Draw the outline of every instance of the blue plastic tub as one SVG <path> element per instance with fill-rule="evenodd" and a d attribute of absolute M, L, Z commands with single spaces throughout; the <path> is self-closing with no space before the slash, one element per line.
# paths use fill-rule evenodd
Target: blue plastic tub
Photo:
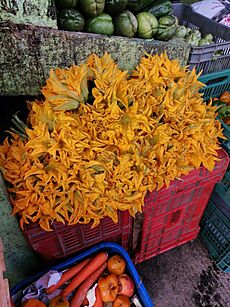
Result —
<path fill-rule="evenodd" d="M 14 286 L 10 291 L 11 296 L 18 294 L 21 290 L 25 289 L 28 285 L 34 282 L 39 279 L 39 278 L 50 270 L 56 270 L 61 271 L 66 269 L 78 262 L 88 257 L 101 251 L 106 250 L 110 256 L 114 254 L 118 254 L 124 258 L 126 262 L 127 266 L 126 267 L 128 272 L 132 278 L 135 284 L 136 289 L 136 293 L 141 301 L 144 307 L 152 307 L 154 306 L 145 287 L 142 282 L 137 271 L 128 254 L 122 247 L 115 243 L 105 242 L 107 243 L 102 243 L 89 249 L 88 250 L 65 261 L 46 270 L 32 276 L 22 281 Z"/>

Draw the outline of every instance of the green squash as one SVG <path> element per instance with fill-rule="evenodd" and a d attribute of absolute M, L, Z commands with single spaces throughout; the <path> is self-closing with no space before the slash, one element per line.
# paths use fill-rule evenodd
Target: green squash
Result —
<path fill-rule="evenodd" d="M 152 13 L 155 17 L 159 18 L 166 15 L 171 15 L 173 12 L 173 7 L 171 1 L 167 0 L 157 0 L 157 1 L 152 4 L 154 5 L 152 5 L 148 8 L 148 12 Z"/>
<path fill-rule="evenodd" d="M 138 28 L 137 33 L 138 37 L 146 39 L 149 39 L 153 38 L 156 33 L 158 29 L 158 21 L 155 16 L 148 12 L 142 12 L 138 14 L 137 13 Z"/>
<path fill-rule="evenodd" d="M 88 19 L 86 22 L 86 26 L 85 28 L 87 32 L 101 34 L 108 35 L 112 35 L 114 31 L 114 28 L 113 21 L 110 15 L 104 13 L 96 17 Z"/>
<path fill-rule="evenodd" d="M 213 36 L 211 33 L 208 33 L 204 35 L 203 39 L 207 40 L 211 42 L 212 42 L 214 37 Z"/>
<path fill-rule="evenodd" d="M 196 34 L 193 33 L 189 34 L 187 37 L 186 35 L 185 42 L 188 43 L 190 45 L 194 46 L 198 46 L 199 42 L 200 39 L 198 38 Z"/>
<path fill-rule="evenodd" d="M 200 39 L 198 42 L 198 46 L 201 46 L 199 47 L 204 46 L 211 44 L 210 43 L 210 41 L 205 39 Z"/>
<path fill-rule="evenodd" d="M 175 25 L 177 26 L 178 25 L 178 21 L 176 16 L 170 15 L 172 16 L 165 16 L 160 18 L 159 21 L 159 25 L 163 25 L 167 27 L 169 27 Z"/>
<path fill-rule="evenodd" d="M 77 4 L 78 4 L 78 0 L 56 0 L 55 3 L 58 9 L 69 8 L 76 8 Z"/>
<path fill-rule="evenodd" d="M 134 14 L 127 10 L 125 10 L 122 14 L 118 15 L 114 20 L 115 31 L 116 35 L 124 36 L 127 37 L 131 38 L 134 37 L 134 36 L 137 31 L 137 29 L 138 25 L 137 20 Z"/>
<path fill-rule="evenodd" d="M 201 32 L 197 29 L 192 29 L 192 30 L 190 34 L 192 34 L 199 39 L 201 39 Z"/>
<path fill-rule="evenodd" d="M 74 9 L 70 8 L 71 9 L 64 9 L 59 12 L 57 22 L 58 20 L 58 28 L 64 30 L 75 31 L 79 31 L 83 30 L 85 23 L 85 21 L 81 13 L 78 11 Z"/>
<path fill-rule="evenodd" d="M 114 16 L 122 13 L 125 9 L 127 5 L 128 1 L 129 0 L 105 0 L 105 5 L 104 12 L 105 12 L 111 15 L 115 15 Z"/>
<path fill-rule="evenodd" d="M 128 3 L 126 8 L 132 12 L 134 13 L 138 13 L 142 11 L 146 8 L 153 4 L 156 0 L 128 0 Z"/>
<path fill-rule="evenodd" d="M 82 11 L 87 17 L 95 17 L 101 14 L 102 14 L 103 11 L 105 6 L 105 0 L 79 0 Z"/>
<path fill-rule="evenodd" d="M 178 38 L 185 38 L 187 34 L 187 30 L 185 26 L 179 25 L 178 25 L 176 29 L 175 36 Z"/>
<path fill-rule="evenodd" d="M 156 38 L 159 40 L 167 41 L 173 38 L 175 35 L 178 24 L 178 20 L 176 16 L 170 15 L 172 16 L 164 16 L 159 19 L 158 29 L 156 34 Z"/>
<path fill-rule="evenodd" d="M 191 28 L 187 27 L 186 28 L 186 32 L 187 30 L 186 35 L 186 36 L 190 35 L 192 30 Z"/>

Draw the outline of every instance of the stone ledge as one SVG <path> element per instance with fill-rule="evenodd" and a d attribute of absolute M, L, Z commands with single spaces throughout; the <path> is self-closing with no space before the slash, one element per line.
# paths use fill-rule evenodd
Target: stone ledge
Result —
<path fill-rule="evenodd" d="M 152 40 L 132 39 L 115 36 L 107 37 L 109 36 L 88 33 L 74 32 L 70 32 L 41 27 L 14 24 L 9 22 L 0 24 L 0 39 L 1 43 L 0 54 L 0 72 L 1 76 L 0 85 L 0 91 L 1 95 L 36 95 L 40 94 L 40 90 L 49 74 L 50 68 L 61 67 L 65 67 L 82 62 L 92 53 L 96 53 L 100 56 L 107 51 L 111 54 L 114 60 L 116 60 L 121 68 L 130 70 L 134 68 L 138 63 L 140 59 L 146 52 L 152 54 L 166 52 L 171 59 L 178 59 L 182 65 L 186 65 L 189 55 L 190 47 L 185 44 L 172 43 Z"/>

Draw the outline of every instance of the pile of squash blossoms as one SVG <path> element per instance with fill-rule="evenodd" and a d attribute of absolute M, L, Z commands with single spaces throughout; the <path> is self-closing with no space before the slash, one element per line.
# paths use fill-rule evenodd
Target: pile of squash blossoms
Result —
<path fill-rule="evenodd" d="M 180 66 L 178 61 L 169 59 L 166 54 L 144 56 L 134 71 L 130 72 L 121 70 L 108 54 L 98 58 L 94 53 L 82 64 L 63 69 L 52 70 L 46 84 L 42 89 L 44 99 L 28 103 L 29 113 L 22 137 L 11 131 L 11 138 L 6 138 L 0 148 L 0 167 L 8 188 L 14 214 L 20 216 L 20 226 L 38 221 L 41 227 L 48 231 L 52 230 L 52 223 L 56 221 L 72 225 L 78 223 L 86 224 L 93 221 L 93 227 L 99 224 L 102 217 L 109 216 L 116 223 L 118 210 L 128 210 L 132 216 L 142 209 L 147 191 L 160 190 L 164 185 L 169 186 L 170 182 L 177 179 L 202 165 L 212 172 L 217 160 L 218 140 L 222 135 L 220 123 L 216 119 L 216 108 L 209 104 L 205 104 L 199 91 L 203 84 L 198 81 L 196 73 Z"/>

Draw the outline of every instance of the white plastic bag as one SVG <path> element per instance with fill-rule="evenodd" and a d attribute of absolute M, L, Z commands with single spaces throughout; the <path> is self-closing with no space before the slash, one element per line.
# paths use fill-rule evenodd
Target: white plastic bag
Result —
<path fill-rule="evenodd" d="M 193 4 L 192 5 L 193 9 L 198 13 L 207 17 L 211 19 L 215 16 L 219 14 L 225 7 L 224 4 L 221 3 L 221 1 L 215 0 L 205 0 L 203 1 L 197 2 Z"/>
<path fill-rule="evenodd" d="M 191 5 L 194 10 L 198 13 L 224 25 L 229 26 L 230 26 L 230 0 L 202 0 L 204 1 L 197 2 Z"/>

